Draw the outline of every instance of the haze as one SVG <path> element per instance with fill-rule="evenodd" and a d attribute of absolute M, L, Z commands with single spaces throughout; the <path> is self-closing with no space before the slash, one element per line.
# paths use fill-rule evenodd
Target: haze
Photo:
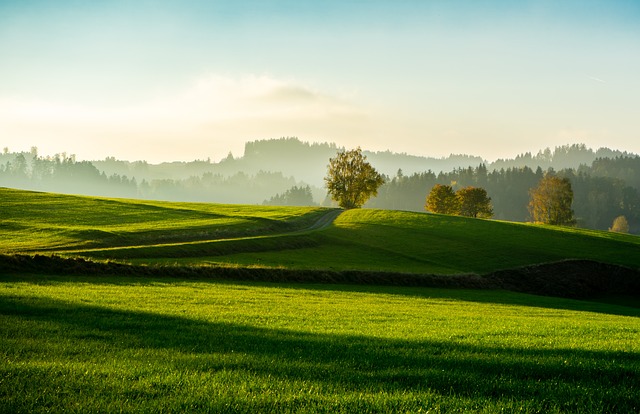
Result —
<path fill-rule="evenodd" d="M 80 159 L 102 159 L 106 156 L 154 162 L 225 157 L 229 151 L 241 156 L 245 141 L 292 136 L 311 142 L 334 142 L 338 145 L 433 156 L 467 152 L 489 160 L 558 145 L 578 143 L 640 153 L 640 3 L 635 1 L 565 1 L 561 2 L 455 1 L 307 1 L 105 1 L 60 1 L 0 1 L 0 144 L 17 152 L 37 145 L 41 153 L 73 152 Z"/>

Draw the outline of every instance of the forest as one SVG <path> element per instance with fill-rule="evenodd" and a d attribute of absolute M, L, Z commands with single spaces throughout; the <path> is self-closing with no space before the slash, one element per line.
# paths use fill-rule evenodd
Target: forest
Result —
<path fill-rule="evenodd" d="M 244 156 L 236 157 L 231 154 L 214 163 L 211 159 L 157 164 L 151 164 L 145 161 L 124 161 L 110 157 L 97 161 L 78 161 L 74 155 L 62 154 L 42 156 L 35 147 L 28 152 L 11 152 L 7 147 L 0 155 L 0 186 L 34 190 L 102 196 L 164 200 L 251 204 L 295 205 L 330 204 L 323 187 L 328 161 L 340 148 L 330 143 L 305 143 L 294 137 L 246 142 Z M 578 227 L 608 230 L 617 216 L 626 216 L 632 233 L 640 233 L 640 159 L 638 155 L 602 148 L 595 151 L 581 144 L 541 150 L 537 154 L 525 153 L 510 159 L 501 159 L 490 163 L 476 156 L 454 154 L 444 158 L 423 157 L 405 154 L 363 151 L 369 161 L 385 178 L 385 183 L 364 207 L 397 210 L 424 211 L 426 195 L 435 184 L 451 185 L 455 189 L 472 186 L 485 188 L 491 200 L 495 220 L 530 221 L 528 209 L 529 192 L 548 170 L 570 180 L 574 194 L 573 207 Z"/>
<path fill-rule="evenodd" d="M 476 167 L 459 168 L 447 173 L 441 172 L 437 174 L 431 171 L 405 176 L 400 172 L 381 187 L 376 198 L 367 203 L 365 207 L 374 208 L 419 211 L 424 211 L 426 191 L 437 184 L 453 185 L 455 189 L 471 186 L 485 188 L 491 200 L 495 219 L 526 222 L 530 220 L 527 208 L 529 200 L 529 190 L 537 185 L 544 175 L 542 168 L 518 167 L 488 171 L 485 164 Z M 598 159 L 590 166 L 582 166 L 576 169 L 569 168 L 554 172 L 559 176 L 570 180 L 574 194 L 573 207 L 578 227 L 607 230 L 616 217 L 623 215 L 629 222 L 631 232 L 638 232 L 640 213 L 640 188 L 628 184 L 634 182 L 633 177 L 640 174 L 640 158 L 619 157 L 614 159 Z M 630 176 L 628 181 L 622 177 Z"/>

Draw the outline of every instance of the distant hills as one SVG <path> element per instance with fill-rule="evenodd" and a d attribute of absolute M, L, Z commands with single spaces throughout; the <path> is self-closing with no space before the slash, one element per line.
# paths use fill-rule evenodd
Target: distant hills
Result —
<path fill-rule="evenodd" d="M 156 179 L 182 179 L 208 172 L 230 176 L 241 172 L 252 176 L 261 172 L 280 172 L 286 177 L 294 177 L 297 181 L 317 187 L 323 187 L 329 159 L 342 149 L 333 143 L 307 143 L 294 137 L 246 142 L 243 156 L 235 157 L 231 154 L 217 163 L 209 160 L 201 161 L 164 163 L 153 165 L 143 161 L 132 162 L 117 160 L 111 157 L 98 161 L 92 161 L 93 165 L 108 175 L 117 174 L 135 178 L 139 181 L 143 179 L 148 181 Z M 484 161 L 481 157 L 466 155 L 452 155 L 442 158 L 426 157 L 395 153 L 389 151 L 379 152 L 366 151 L 363 147 L 363 152 L 374 167 L 384 174 L 394 176 L 400 168 L 407 174 L 431 170 L 436 172 L 449 171 L 458 167 L 476 166 Z"/>
<path fill-rule="evenodd" d="M 99 170 L 104 171 L 107 175 L 116 174 L 134 177 L 138 180 L 170 179 L 181 179 L 209 172 L 229 176 L 242 172 L 251 176 L 261 172 L 280 172 L 286 177 L 294 177 L 296 181 L 322 188 L 329 158 L 342 148 L 333 143 L 312 143 L 301 141 L 295 137 L 246 142 L 243 156 L 235 157 L 231 154 L 219 162 L 203 161 L 163 163 L 154 165 L 141 161 L 136 162 L 120 161 L 113 158 L 92 162 Z M 527 166 L 535 170 L 538 166 L 544 170 L 551 168 L 558 170 L 568 168 L 577 168 L 581 165 L 589 165 L 598 158 L 632 157 L 634 154 L 603 148 L 595 150 L 588 148 L 582 143 L 541 150 L 537 154 L 527 153 L 521 154 L 512 159 L 500 159 L 490 163 L 478 156 L 459 154 L 452 154 L 447 157 L 437 158 L 390 152 L 374 152 L 362 149 L 368 160 L 378 171 L 388 176 L 395 176 L 400 169 L 406 175 L 428 171 L 436 173 L 449 172 L 457 168 L 476 167 L 483 163 L 489 170 Z"/>
<path fill-rule="evenodd" d="M 251 204 L 280 202 L 287 198 L 279 196 L 296 186 L 310 191 L 316 204 L 328 204 L 324 183 L 328 161 L 341 149 L 334 143 L 308 143 L 293 137 L 246 142 L 243 156 L 229 155 L 218 162 L 207 160 L 153 164 L 143 161 L 126 161 L 108 157 L 103 160 L 77 161 L 73 155 L 61 154 L 41 156 L 35 147 L 29 152 L 11 152 L 6 148 L 0 155 L 0 186 L 53 192 L 146 199 Z M 386 209 L 424 211 L 424 198 L 434 184 L 451 184 L 458 187 L 471 185 L 485 187 L 493 201 L 496 218 L 515 221 L 528 220 L 527 204 L 529 189 L 536 184 L 545 171 L 551 170 L 570 179 L 574 188 L 574 207 L 581 226 L 606 229 L 617 215 L 626 215 L 634 232 L 640 230 L 640 157 L 634 154 L 603 148 L 595 150 L 578 143 L 517 155 L 513 158 L 488 162 L 477 156 L 456 154 L 441 158 L 418 156 L 403 153 L 363 151 L 372 165 L 387 177 L 387 183 L 380 189 L 379 196 L 364 206 Z"/>

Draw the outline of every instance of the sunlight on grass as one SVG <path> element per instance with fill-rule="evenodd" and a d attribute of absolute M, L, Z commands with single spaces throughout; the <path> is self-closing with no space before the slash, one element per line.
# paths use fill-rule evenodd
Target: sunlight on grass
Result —
<path fill-rule="evenodd" d="M 456 411 L 495 412 L 500 410 L 530 412 L 633 412 L 639 409 L 636 391 L 640 385 L 640 310 L 613 305 L 546 298 L 502 292 L 396 288 L 301 285 L 295 286 L 120 278 L 4 277 L 0 284 L 0 317 L 3 328 L 0 338 L 0 397 L 5 408 L 13 412 L 160 411 L 271 412 L 379 412 Z"/>
<path fill-rule="evenodd" d="M 75 249 L 85 247 L 104 247 L 150 245 L 161 243 L 184 242 L 275 233 L 294 230 L 312 224 L 327 209 L 298 207 L 285 207 L 245 206 L 199 203 L 175 203 L 73 196 L 6 189 L 0 189 L 0 202 L 3 212 L 2 229 L 10 236 L 0 244 L 0 252 L 8 253 Z"/>
<path fill-rule="evenodd" d="M 36 253 L 61 254 L 71 257 L 80 256 L 102 260 L 121 260 L 139 264 L 171 264 L 235 266 L 258 266 L 272 268 L 384 271 L 402 273 L 430 273 L 434 274 L 485 273 L 522 266 L 571 259 L 586 259 L 636 268 L 640 268 L 640 237 L 593 230 L 536 225 L 411 212 L 358 209 L 345 211 L 330 226 L 319 231 L 309 231 L 316 222 L 331 210 L 319 208 L 223 205 L 200 203 L 177 203 L 80 197 L 4 189 L 0 189 L 4 218 L 1 224 L 5 238 L 0 245 L 0 253 Z"/>

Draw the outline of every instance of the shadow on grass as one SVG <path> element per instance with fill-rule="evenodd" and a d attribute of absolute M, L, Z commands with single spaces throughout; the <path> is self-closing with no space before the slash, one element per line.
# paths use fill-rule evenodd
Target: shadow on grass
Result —
<path fill-rule="evenodd" d="M 429 392 L 448 397 L 469 399 L 479 404 L 513 401 L 525 402 L 535 411 L 557 410 L 578 412 L 638 412 L 640 408 L 637 392 L 640 387 L 640 355 L 636 353 L 554 349 L 536 349 L 462 344 L 454 341 L 443 342 L 395 340 L 361 336 L 307 333 L 227 323 L 215 323 L 149 313 L 120 311 L 47 299 L 30 299 L 0 297 L 0 315 L 16 321 L 27 321 L 34 326 L 46 326 L 48 334 L 36 331 L 22 332 L 23 337 L 12 337 L 13 342 L 27 341 L 33 346 L 35 337 L 42 348 L 56 341 L 56 335 L 72 338 L 80 353 L 86 352 L 84 344 L 98 342 L 106 344 L 114 354 L 128 349 L 177 351 L 193 357 L 181 358 L 178 366 L 175 361 L 160 361 L 175 370 L 202 371 L 232 370 L 267 379 L 272 378 L 302 384 L 315 383 L 330 393 L 356 392 L 381 393 Z M 9 378 L 0 388 L 12 386 Z"/>
<path fill-rule="evenodd" d="M 96 284 L 124 286 L 128 285 L 206 283 L 217 285 L 228 285 L 279 289 L 283 288 L 292 289 L 337 292 L 351 292 L 405 296 L 502 305 L 507 305 L 597 313 L 621 316 L 640 317 L 640 304 L 635 296 L 608 295 L 590 300 L 569 299 L 535 295 L 502 290 L 423 287 L 330 283 L 297 283 L 231 280 L 204 278 L 183 278 L 136 276 L 118 276 L 104 275 L 88 276 L 84 275 L 72 276 L 62 276 L 35 274 L 25 274 L 0 276 L 0 281 L 23 281 L 32 284 L 53 284 L 67 282 L 78 282 Z"/>
<path fill-rule="evenodd" d="M 621 316 L 640 317 L 640 303 L 635 296 L 611 295 L 585 300 L 560 298 L 500 290 L 417 287 L 378 286 L 327 284 L 287 284 L 259 283 L 263 287 L 272 287 L 276 289 L 284 287 L 291 289 L 343 292 L 352 292 L 378 294 L 409 296 L 419 298 L 449 300 L 501 305 L 508 305 L 585 312 L 590 312 Z M 238 285 L 256 286 L 257 283 L 233 282 Z"/>

